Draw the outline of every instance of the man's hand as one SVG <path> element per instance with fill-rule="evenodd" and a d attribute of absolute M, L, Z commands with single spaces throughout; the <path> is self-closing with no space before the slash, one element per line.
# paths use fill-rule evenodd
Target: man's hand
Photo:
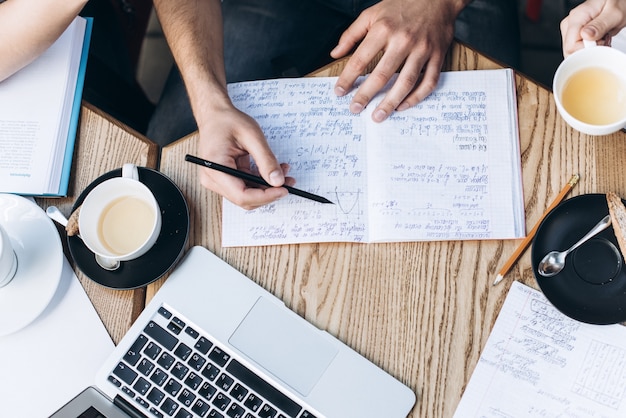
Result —
<path fill-rule="evenodd" d="M 610 45 L 611 37 L 617 34 L 626 24 L 626 0 L 588 0 L 570 11 L 569 15 L 561 21 L 560 26 L 563 44 L 563 54 L 566 57 L 577 50 L 583 48 L 583 40 L 590 41 L 595 41 L 600 45 Z"/>
<path fill-rule="evenodd" d="M 254 119 L 232 107 L 225 107 L 217 111 L 212 111 L 212 117 L 199 127 L 199 157 L 224 165 L 244 171 L 251 172 L 250 161 L 252 155 L 258 169 L 258 174 L 275 187 L 267 188 L 261 188 L 257 185 L 247 185 L 244 181 L 229 175 L 206 168 L 200 168 L 200 182 L 204 187 L 220 194 L 235 204 L 247 210 L 253 209 L 272 202 L 286 196 L 288 192 L 285 188 L 279 187 L 284 184 L 291 185 L 295 184 L 295 179 L 286 176 L 289 168 L 286 164 L 279 164 L 271 150 L 260 128 Z"/>
<path fill-rule="evenodd" d="M 398 70 L 400 75 L 372 115 L 373 121 L 380 122 L 387 118 L 394 110 L 404 110 L 418 103 L 431 93 L 437 84 L 446 53 L 454 36 L 454 23 L 457 16 L 468 1 L 464 0 L 443 0 L 434 2 L 429 0 L 385 0 L 365 10 L 349 28 L 342 35 L 338 44 L 331 53 L 332 58 L 339 58 L 348 54 L 358 45 L 338 79 L 334 92 L 341 97 L 351 90 L 356 79 L 362 74 L 369 63 L 381 52 L 382 57 L 376 67 L 357 91 L 350 106 L 352 113 L 360 113 L 371 100 L 387 83 Z"/>
<path fill-rule="evenodd" d="M 223 165 L 250 172 L 250 156 L 254 159 L 260 175 L 273 187 L 268 188 L 250 187 L 241 179 L 207 168 L 199 168 L 200 181 L 203 186 L 219 194 L 245 209 L 253 209 L 272 202 L 288 194 L 287 190 L 279 186 L 295 184 L 294 178 L 285 177 L 288 167 L 278 163 L 257 123 L 250 117 L 236 109 L 228 96 L 223 57 L 221 0 L 207 0 L 203 1 L 187 0 L 170 1 L 166 0 L 154 0 L 155 9 L 186 86 L 199 131 L 198 156 Z"/>

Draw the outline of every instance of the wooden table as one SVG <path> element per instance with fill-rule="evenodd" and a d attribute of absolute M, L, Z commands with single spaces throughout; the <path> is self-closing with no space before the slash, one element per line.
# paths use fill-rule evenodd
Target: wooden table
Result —
<path fill-rule="evenodd" d="M 72 206 L 86 186 L 102 174 L 120 167 L 125 163 L 130 162 L 145 167 L 156 168 L 158 159 L 158 146 L 139 134 L 87 103 L 82 104 L 79 127 L 71 173 L 71 181 L 67 198 L 35 199 L 44 210 L 47 206 L 55 205 L 68 217 L 71 213 Z M 79 269 L 73 268 L 105 325 L 114 342 L 118 342 L 145 306 L 145 288 L 131 291 L 108 289 L 90 280 Z M 65 231 L 59 228 L 66 255 L 69 255 Z"/>
<path fill-rule="evenodd" d="M 196 167 L 184 162 L 183 155 L 196 153 L 197 135 L 193 134 L 162 150 L 160 169 L 181 187 L 192 209 L 191 245 L 203 245 L 283 300 L 286 304 L 315 325 L 328 331 L 412 388 L 419 397 L 411 417 L 451 417 L 475 366 L 512 281 L 518 280 L 536 288 L 528 250 L 500 285 L 493 287 L 492 283 L 498 270 L 522 240 L 369 244 L 334 243 L 235 248 L 221 248 L 221 197 L 202 189 L 197 180 Z M 517 88 L 527 228 L 531 229 L 574 172 L 581 174 L 581 180 L 571 195 L 612 190 L 626 197 L 626 176 L 621 175 L 621 162 L 626 161 L 626 136 L 622 133 L 596 138 L 581 134 L 568 127 L 558 114 L 551 93 L 523 76 L 517 75 Z M 446 68 L 453 70 L 499 68 L 498 64 L 457 43 L 450 51 Z M 319 76 L 338 75 L 344 63 L 339 62 L 314 73 Z M 158 282 L 148 288 L 148 298 L 159 287 Z"/>
<path fill-rule="evenodd" d="M 517 280 L 536 287 L 530 263 L 530 250 L 524 255 L 500 285 L 492 287 L 496 273 L 522 240 L 428 242 L 375 244 L 330 243 L 238 248 L 221 248 L 221 197 L 200 187 L 197 177 L 197 167 L 184 161 L 185 153 L 195 154 L 197 134 L 192 134 L 162 149 L 160 169 L 181 188 L 190 206 L 191 224 L 188 246 L 202 245 L 283 300 L 290 307 L 317 326 L 330 332 L 413 389 L 419 399 L 410 417 L 451 417 L 475 366 L 512 281 Z M 621 165 L 626 159 L 626 135 L 622 132 L 604 137 L 589 137 L 570 129 L 558 115 L 551 92 L 520 75 L 516 76 L 527 230 L 534 225 L 574 172 L 582 178 L 570 195 L 612 191 L 626 197 L 626 176 L 621 175 Z M 105 121 L 94 109 L 86 107 L 83 111 L 77 161 L 73 173 L 79 184 L 73 184 L 71 197 L 50 203 L 60 204 L 67 214 L 76 193 L 95 177 L 128 161 L 152 166 L 156 158 L 152 147 L 139 138 Z M 144 302 L 142 291 L 110 291 L 80 277 L 115 342 L 119 340 Z M 461 45 L 455 44 L 450 51 L 445 68 L 452 70 L 499 68 L 498 64 Z M 340 61 L 315 73 L 320 76 L 337 75 L 345 62 Z M 164 278 L 147 287 L 147 301 L 163 283 Z M 128 139 L 134 145 L 134 153 L 129 154 L 121 143 Z M 98 163 L 103 155 L 105 163 Z"/>

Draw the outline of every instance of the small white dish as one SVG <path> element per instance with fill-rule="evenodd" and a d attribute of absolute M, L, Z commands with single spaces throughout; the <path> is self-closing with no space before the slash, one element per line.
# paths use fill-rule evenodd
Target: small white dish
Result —
<path fill-rule="evenodd" d="M 63 265 L 63 248 L 58 232 L 52 221 L 41 208 L 29 199 L 17 195 L 0 193 L 0 222 L 8 234 L 17 257 L 18 263 L 16 274 L 10 283 L 0 289 L 0 337 L 13 333 L 27 326 L 41 314 L 51 301 L 60 282 Z"/>

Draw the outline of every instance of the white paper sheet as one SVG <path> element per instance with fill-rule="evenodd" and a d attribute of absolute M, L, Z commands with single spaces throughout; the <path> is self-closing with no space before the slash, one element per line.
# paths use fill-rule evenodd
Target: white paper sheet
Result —
<path fill-rule="evenodd" d="M 591 325 L 573 320 L 562 314 L 539 292 L 518 282 L 514 282 L 454 416 L 455 418 L 466 417 L 504 418 L 509 417 L 540 417 L 603 418 L 626 417 L 626 327 L 619 325 Z"/>
<path fill-rule="evenodd" d="M 68 262 L 64 259 L 63 273 L 58 289 L 49 305 L 38 319 L 25 328 L 13 334 L 0 338 L 0 417 L 41 418 L 49 416 L 86 387 L 94 383 L 96 371 L 112 351 L 115 346 Z"/>

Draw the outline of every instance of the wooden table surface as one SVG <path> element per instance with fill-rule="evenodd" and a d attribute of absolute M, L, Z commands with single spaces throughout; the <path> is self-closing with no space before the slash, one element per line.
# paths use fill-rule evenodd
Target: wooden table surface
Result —
<path fill-rule="evenodd" d="M 461 241 L 366 244 L 330 243 L 234 248 L 221 248 L 221 197 L 200 187 L 197 177 L 197 167 L 184 161 L 184 154 L 196 154 L 196 133 L 163 148 L 159 169 L 181 188 L 190 207 L 191 225 L 188 246 L 204 246 L 284 301 L 291 308 L 317 326 L 331 333 L 413 389 L 418 399 L 410 417 L 451 417 L 475 366 L 512 281 L 517 280 L 537 288 L 530 264 L 530 251 L 526 252 L 499 286 L 492 286 L 496 273 L 522 240 Z M 578 172 L 582 178 L 570 195 L 612 191 L 626 197 L 626 176 L 622 175 L 621 163 L 626 161 L 626 135 L 622 132 L 603 137 L 591 137 L 572 130 L 558 115 L 551 92 L 518 73 L 516 77 L 527 230 L 531 229 L 573 174 Z M 91 107 L 83 109 L 79 144 L 73 174 L 72 195 L 66 199 L 39 201 L 43 204 L 59 204 L 67 215 L 76 194 L 95 177 L 128 161 L 150 166 L 156 163 L 155 150 L 138 136 L 107 122 Z M 143 291 L 113 291 L 94 284 L 78 274 L 115 342 L 119 340 L 144 302 Z M 451 70 L 499 68 L 498 64 L 459 44 L 452 47 L 445 68 Z M 319 76 L 338 75 L 344 62 L 340 61 L 315 73 Z M 147 286 L 145 299 L 149 300 L 167 277 Z M 129 140 L 132 145 L 130 154 L 121 143 Z"/>
<path fill-rule="evenodd" d="M 113 119 L 103 112 L 87 103 L 83 103 L 73 161 L 68 196 L 63 198 L 35 199 L 43 209 L 51 205 L 58 206 L 62 213 L 69 217 L 74 203 L 85 188 L 98 177 L 129 162 L 145 167 L 156 168 L 158 159 L 158 146 L 141 135 Z M 92 281 L 79 270 L 69 256 L 65 231 L 58 227 L 66 253 L 77 275 L 114 341 L 118 342 L 144 307 L 145 299 L 145 288 L 130 291 L 126 290 L 113 290 L 102 286 Z"/>

